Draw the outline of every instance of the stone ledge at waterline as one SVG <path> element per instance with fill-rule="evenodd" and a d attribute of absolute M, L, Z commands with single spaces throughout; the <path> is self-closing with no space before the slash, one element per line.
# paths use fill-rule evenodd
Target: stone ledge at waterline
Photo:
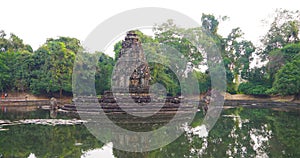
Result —
<path fill-rule="evenodd" d="M 259 98 L 246 95 L 234 95 L 226 94 L 224 105 L 224 108 L 232 108 L 240 106 L 250 108 L 279 108 L 288 110 L 290 109 L 291 110 L 295 109 L 300 110 L 300 101 L 293 101 L 295 102 L 290 101 L 292 97 L 281 97 Z M 17 97 L 9 97 L 5 99 L 0 98 L 0 106 L 32 106 L 49 106 L 50 104 L 50 99 L 44 98 L 40 98 L 36 97 L 27 99 L 19 97 L 15 96 Z M 71 98 L 67 99 L 65 99 L 61 101 L 57 98 L 58 105 L 62 105 L 60 106 L 66 105 L 71 102 Z M 199 106 L 201 107 L 205 103 L 201 101 L 200 100 Z"/>

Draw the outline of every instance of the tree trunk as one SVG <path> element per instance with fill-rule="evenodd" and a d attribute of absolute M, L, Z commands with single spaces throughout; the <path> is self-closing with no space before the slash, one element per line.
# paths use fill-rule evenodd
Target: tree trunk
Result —
<path fill-rule="evenodd" d="M 60 99 L 62 99 L 62 94 L 63 90 L 64 89 L 60 88 Z"/>
<path fill-rule="evenodd" d="M 234 81 L 235 79 L 234 86 L 234 90 L 237 91 L 238 91 L 238 87 L 240 83 L 239 80 L 239 74 L 234 74 Z"/>

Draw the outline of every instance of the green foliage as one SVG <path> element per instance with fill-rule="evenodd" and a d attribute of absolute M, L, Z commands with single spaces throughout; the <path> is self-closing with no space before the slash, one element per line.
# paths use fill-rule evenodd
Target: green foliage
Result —
<path fill-rule="evenodd" d="M 266 95 L 270 94 L 269 91 L 269 90 L 272 86 L 272 84 L 269 80 L 269 74 L 267 74 L 267 72 L 266 67 L 262 67 L 260 68 L 256 68 L 252 69 L 246 73 L 244 75 L 244 79 L 246 79 L 249 81 L 240 84 L 238 88 L 238 92 L 240 93 L 252 95 Z"/>
<path fill-rule="evenodd" d="M 276 14 L 273 21 L 270 26 L 269 30 L 263 38 L 262 41 L 265 47 L 262 53 L 263 57 L 268 57 L 268 55 L 272 50 L 284 47 L 288 44 L 298 42 L 299 40 L 299 36 L 298 38 L 299 32 L 299 18 L 298 18 L 300 14 L 299 11 L 290 11 L 282 9 L 278 9 L 275 13 Z"/>
<path fill-rule="evenodd" d="M 146 35 L 139 30 L 134 30 L 137 35 L 139 38 L 142 44 L 144 44 L 157 43 L 157 39 L 155 39 L 150 36 Z"/>
<path fill-rule="evenodd" d="M 248 73 L 245 74 L 244 79 L 248 80 L 248 81 L 253 83 L 256 84 L 256 83 L 261 84 L 267 84 L 269 75 L 267 72 L 267 68 L 264 66 L 263 67 L 251 69 Z"/>
<path fill-rule="evenodd" d="M 162 24 L 162 25 L 154 27 L 155 39 L 154 41 L 160 43 L 165 44 L 172 48 L 176 50 L 186 57 L 188 61 L 192 62 L 195 66 L 198 66 L 203 59 L 202 55 L 201 54 L 197 48 L 193 45 L 191 41 L 188 40 L 185 36 L 190 30 L 182 28 L 176 26 L 172 20 L 168 20 L 167 22 Z"/>
<path fill-rule="evenodd" d="M 193 71 L 193 75 L 196 75 L 194 76 L 198 79 L 199 87 L 199 92 L 202 93 L 206 92 L 210 89 L 211 85 L 211 83 L 210 76 L 208 74 L 196 71 Z"/>
<path fill-rule="evenodd" d="M 168 94 L 173 96 L 181 92 L 180 85 L 178 79 L 172 70 L 164 65 L 158 63 L 154 63 L 149 63 L 149 64 L 151 76 L 150 86 L 152 84 L 158 83 L 161 84 L 165 87 Z"/>
<path fill-rule="evenodd" d="M 275 92 L 276 92 L 283 95 L 299 95 L 300 93 L 300 54 L 298 54 L 292 61 L 288 63 L 280 69 L 276 75 L 274 85 L 273 85 Z"/>
<path fill-rule="evenodd" d="M 214 15 L 208 14 L 202 14 L 201 20 L 202 24 L 202 27 L 213 34 L 216 34 L 218 29 L 219 21 L 216 19 Z"/>
<path fill-rule="evenodd" d="M 269 79 L 271 83 L 273 83 L 275 79 L 275 75 L 278 71 L 285 63 L 286 62 L 283 56 L 283 54 L 281 50 L 280 49 L 276 49 L 276 50 L 271 51 L 269 55 L 269 58 L 270 62 L 268 62 L 267 67 L 268 67 Z"/>
<path fill-rule="evenodd" d="M 267 91 L 270 87 L 267 86 L 262 84 L 254 84 L 250 82 L 244 82 L 239 85 L 238 90 L 240 93 L 252 95 L 267 95 Z"/>
<path fill-rule="evenodd" d="M 210 68 L 207 73 L 191 72 L 188 76 L 198 79 L 199 83 L 200 92 L 205 92 L 211 85 L 210 76 L 215 76 L 214 72 L 220 72 L 221 68 L 212 63 L 224 63 L 226 78 L 227 92 L 234 93 L 240 92 L 241 93 L 257 95 L 276 94 L 278 93 L 283 95 L 298 94 L 298 65 L 296 57 L 300 51 L 299 34 L 299 29 L 300 23 L 298 18 L 300 14 L 298 11 L 290 11 L 278 9 L 268 31 L 262 40 L 264 46 L 258 51 L 262 58 L 266 58 L 270 61 L 265 67 L 250 69 L 250 65 L 253 55 L 257 50 L 250 41 L 243 39 L 244 34 L 239 27 L 235 28 L 225 38 L 218 34 L 218 28 L 221 20 L 210 14 L 202 14 L 201 20 L 202 28 L 193 28 L 187 29 L 176 26 L 171 19 L 160 25 L 156 25 L 153 29 L 155 36 L 151 37 L 144 34 L 140 30 L 135 30 L 142 43 L 163 44 L 175 49 L 190 61 L 196 68 L 205 62 Z M 1 91 L 30 91 L 37 94 L 61 94 L 66 93 L 71 94 L 72 90 L 71 83 L 72 83 L 73 63 L 77 54 L 84 51 L 78 39 L 67 37 L 60 37 L 56 39 L 50 38 L 38 50 L 33 51 L 30 45 L 24 44 L 22 39 L 13 33 L 7 36 L 3 29 L 0 33 L 0 87 Z M 110 79 L 115 61 L 102 53 L 99 57 L 96 66 L 96 73 L 86 72 L 90 77 L 95 77 L 95 81 L 97 94 L 101 94 L 106 90 L 110 89 Z M 181 90 L 177 76 L 170 69 L 161 64 L 156 64 L 150 63 L 152 79 L 151 84 L 158 82 L 166 86 L 169 93 L 173 95 L 179 94 Z M 223 59 L 215 59 L 213 51 L 204 51 L 193 45 L 194 41 L 189 41 L 191 37 L 202 44 L 204 47 L 211 42 L 215 44 Z M 115 60 L 117 60 L 122 46 L 122 40 L 114 44 Z M 93 66 L 84 64 L 87 61 L 92 61 L 93 56 L 86 52 L 87 59 L 76 59 L 83 63 L 78 67 Z M 196 88 L 188 85 L 184 90 L 194 93 Z M 159 54 L 160 50 L 144 48 L 148 52 Z M 158 63 L 167 63 L 171 61 L 165 58 L 161 58 Z M 172 59 L 173 63 L 182 63 L 180 58 Z M 248 81 L 240 85 L 240 78 Z M 205 61 L 202 55 L 211 60 Z M 210 35 L 206 39 L 202 39 L 205 35 Z M 223 84 L 223 79 L 218 83 L 213 84 Z M 189 82 L 187 79 L 182 82 Z M 83 82 L 82 87 L 87 83 Z"/>
<path fill-rule="evenodd" d="M 275 79 L 275 75 L 282 66 L 291 61 L 294 57 L 296 55 L 300 52 L 300 43 L 294 43 L 292 44 L 288 44 L 282 48 L 273 50 L 269 53 L 269 60 L 270 60 L 267 65 L 268 69 L 270 83 L 271 82 L 273 83 Z"/>
<path fill-rule="evenodd" d="M 7 66 L 5 60 L 6 62 L 6 59 L 3 53 L 1 53 L 0 56 L 0 77 L 1 75 L 0 80 L 0 87 L 2 91 L 7 88 L 6 86 L 9 81 L 10 76 L 9 73 L 9 67 Z"/>
<path fill-rule="evenodd" d="M 57 39 L 51 39 L 53 38 L 47 39 L 47 42 L 46 43 L 53 41 L 57 42 L 61 42 L 65 44 L 66 48 L 66 49 L 70 50 L 76 54 L 82 50 L 82 47 L 79 40 L 75 38 L 67 37 L 60 37 Z"/>
<path fill-rule="evenodd" d="M 6 35 L 4 31 L 1 31 L 0 46 L 0 68 L 1 72 L 0 73 L 0 89 L 3 91 L 13 90 L 22 91 L 28 90 L 30 76 L 29 74 L 30 70 L 28 65 L 29 65 L 32 52 L 32 48 L 28 45 L 23 44 L 23 40 L 22 40 L 17 36 L 13 34 L 12 33 L 8 39 L 5 38 Z"/>
<path fill-rule="evenodd" d="M 81 53 L 77 53 L 75 61 L 76 61 L 76 65 L 74 65 L 72 82 L 74 83 L 73 92 L 73 96 L 82 95 L 89 95 L 94 94 L 95 89 L 99 88 L 100 87 L 96 87 L 90 86 L 96 83 L 95 81 L 97 78 L 96 73 L 97 75 L 96 69 L 100 70 L 97 67 L 97 62 L 99 59 L 99 52 L 94 53 L 84 52 L 79 52 Z M 97 92 L 99 93 L 99 89 Z"/>
<path fill-rule="evenodd" d="M 116 61 L 119 57 L 120 52 L 122 48 L 122 41 L 117 42 L 114 46 L 114 50 L 115 54 L 114 57 Z"/>
<path fill-rule="evenodd" d="M 293 44 L 289 44 L 282 48 L 281 51 L 283 55 L 284 59 L 286 62 L 290 62 L 296 55 L 300 53 L 300 43 L 291 43 Z"/>
<path fill-rule="evenodd" d="M 32 53 L 27 51 L 23 51 L 25 52 L 19 53 L 16 56 L 16 61 L 15 65 L 14 76 L 13 81 L 15 82 L 13 83 L 15 91 L 22 91 L 20 92 L 29 91 L 30 89 L 31 71 L 31 67 L 29 66 L 33 63 L 32 54 Z"/>
<path fill-rule="evenodd" d="M 52 39 L 48 39 L 46 43 L 37 50 L 33 55 L 33 60 L 34 62 L 32 66 L 33 67 L 31 80 L 31 84 L 30 86 L 33 93 L 40 94 L 45 94 L 49 93 L 51 94 L 59 92 L 61 98 L 63 91 L 68 92 L 72 92 L 72 81 L 71 83 L 72 77 L 73 65 L 75 58 L 75 53 L 71 50 L 66 47 L 66 43 L 60 42 L 60 39 L 56 40 Z"/>
<path fill-rule="evenodd" d="M 1 132 L 0 134 L 1 138 L 0 143 L 1 144 L 0 153 L 7 157 L 29 157 L 30 153 L 34 153 L 36 157 L 79 157 L 82 155 L 82 151 L 86 151 L 92 148 L 101 148 L 103 145 L 103 143 L 99 141 L 87 130 L 85 126 L 52 126 L 30 125 L 19 125 L 10 127 L 10 132 Z M 74 144 L 77 142 L 81 143 L 84 145 L 77 146 Z"/>
<path fill-rule="evenodd" d="M 246 78 L 246 74 L 248 73 L 250 68 L 249 67 L 251 61 L 253 60 L 252 55 L 255 51 L 256 49 L 251 41 L 247 41 L 242 39 L 242 38 L 244 34 L 240 28 L 234 28 L 224 41 L 225 43 L 225 50 L 223 54 L 225 69 L 226 67 L 227 78 L 228 88 L 228 92 L 233 93 L 237 91 L 239 83 L 239 76 L 243 77 L 241 78 Z"/>
<path fill-rule="evenodd" d="M 279 89 L 288 89 L 286 86 L 285 88 L 283 84 L 278 83 L 282 82 L 286 83 L 291 81 L 288 80 L 293 80 L 292 78 L 288 78 L 284 79 L 280 77 L 275 76 L 282 76 L 282 72 L 279 73 L 282 68 L 293 60 L 294 56 L 299 53 L 300 49 L 299 40 L 299 30 L 300 22 L 298 18 L 300 14 L 299 11 L 290 11 L 282 9 L 276 10 L 274 18 L 270 25 L 270 28 L 262 40 L 263 46 L 258 53 L 263 61 L 268 58 L 268 62 L 266 66 L 267 67 L 263 67 L 264 70 L 256 68 L 254 70 L 250 70 L 250 72 L 242 73 L 244 74 L 242 77 L 247 80 L 253 85 L 261 85 L 256 92 L 260 92 L 263 88 L 261 87 L 269 87 L 274 86 L 265 93 L 271 94 L 275 94 L 279 93 Z M 288 92 L 282 92 L 282 90 L 280 94 L 288 94 Z M 288 71 L 286 67 L 285 69 L 286 73 Z M 290 63 L 287 67 L 291 67 Z M 284 77 L 292 77 L 287 75 Z M 279 85 L 283 87 L 279 88 Z M 268 86 L 263 86 L 266 84 Z"/>
<path fill-rule="evenodd" d="M 111 78 L 113 70 L 115 63 L 115 62 L 112 58 L 108 56 L 103 53 L 98 53 L 100 54 L 99 57 L 98 64 L 96 69 L 95 78 L 95 85 L 96 93 L 99 94 L 103 94 L 104 92 L 105 91 L 110 90 L 111 86 Z"/>
<path fill-rule="evenodd" d="M 243 83 L 239 86 L 239 92 L 246 94 L 259 95 L 275 94 L 288 95 L 295 95 L 299 94 L 299 82 L 298 84 L 299 78 L 299 57 L 300 47 L 299 43 L 295 43 L 293 44 L 289 44 L 280 49 L 273 50 L 269 53 L 269 57 L 270 61 L 267 65 L 267 67 L 256 68 L 249 71 L 244 77 L 249 82 Z"/>

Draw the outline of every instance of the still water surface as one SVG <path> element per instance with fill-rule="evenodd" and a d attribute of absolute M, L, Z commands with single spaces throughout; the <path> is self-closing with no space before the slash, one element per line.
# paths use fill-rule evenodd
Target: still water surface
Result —
<path fill-rule="evenodd" d="M 254 109 L 238 108 L 223 110 L 221 116 L 212 130 L 208 134 L 205 130 L 205 128 L 201 123 L 203 116 L 203 112 L 198 112 L 192 124 L 183 126 L 186 132 L 172 143 L 162 148 L 153 151 L 141 153 L 121 151 L 113 148 L 113 144 L 109 142 L 104 143 L 97 140 L 86 128 L 83 124 L 85 121 L 77 118 L 73 115 L 63 113 L 59 113 L 56 119 L 50 119 L 49 115 L 49 111 L 44 110 L 22 111 L 10 110 L 6 107 L 1 107 L 0 118 L 0 154 L 4 157 L 36 158 L 45 157 L 49 158 L 56 157 L 85 158 L 103 157 L 106 158 L 114 157 L 129 158 L 139 158 L 143 157 L 152 158 L 160 158 L 171 157 L 182 158 L 187 157 L 191 158 L 204 157 L 272 157 L 292 157 L 296 158 L 300 157 L 300 152 L 299 148 L 300 144 L 300 111 L 291 111 L 287 112 L 268 109 Z"/>

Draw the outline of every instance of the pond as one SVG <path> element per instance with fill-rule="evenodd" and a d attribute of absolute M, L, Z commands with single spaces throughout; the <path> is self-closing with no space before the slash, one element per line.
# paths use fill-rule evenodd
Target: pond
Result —
<path fill-rule="evenodd" d="M 203 112 L 198 112 L 192 124 L 184 127 L 186 132 L 170 144 L 161 148 L 147 152 L 130 152 L 114 149 L 112 141 L 103 143 L 95 138 L 84 125 L 85 121 L 80 119 L 75 115 L 68 113 L 58 113 L 57 118 L 52 120 L 49 116 L 49 111 L 40 109 L 22 110 L 24 111 L 11 110 L 7 107 L 1 107 L 0 118 L 0 157 L 28 157 L 32 158 L 47 157 L 62 157 L 79 158 L 106 157 L 139 158 L 143 157 L 152 158 L 157 158 L 174 157 L 178 158 L 191 157 L 284 157 L 300 157 L 300 152 L 299 148 L 300 144 L 300 111 L 289 111 L 289 112 L 266 109 L 235 108 L 223 110 L 219 119 L 211 131 L 203 135 L 201 122 L 203 117 Z"/>

